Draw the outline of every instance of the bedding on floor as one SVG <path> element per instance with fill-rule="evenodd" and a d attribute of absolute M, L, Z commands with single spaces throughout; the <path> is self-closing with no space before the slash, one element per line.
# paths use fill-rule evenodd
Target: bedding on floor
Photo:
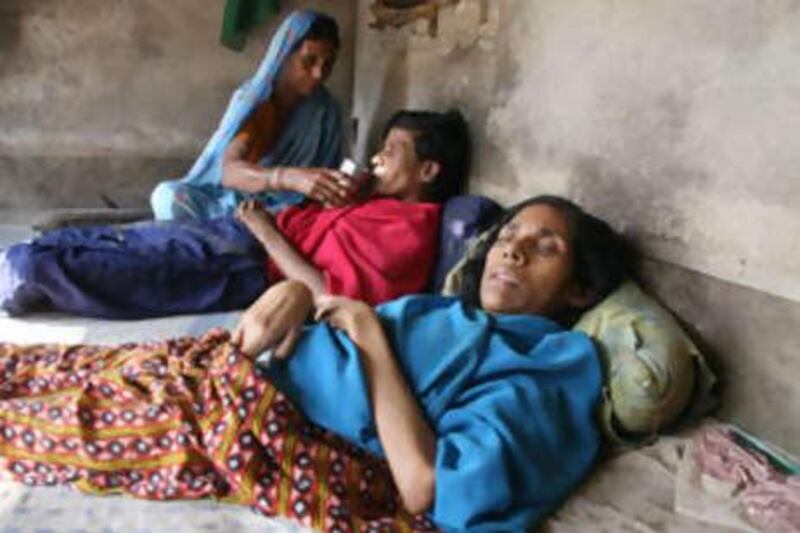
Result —
<path fill-rule="evenodd" d="M 698 515 L 698 501 L 686 485 L 686 472 L 694 471 L 690 466 L 692 439 L 700 430 L 692 429 L 671 437 L 662 437 L 654 444 L 606 459 L 556 513 L 544 522 L 541 529 L 546 532 L 621 531 L 670 531 L 706 533 L 711 532 L 746 531 L 749 526 L 739 523 L 723 525 Z M 69 524 L 70 531 L 139 531 L 306 531 L 310 530 L 294 521 L 261 516 L 243 507 L 208 500 L 157 502 L 117 496 L 97 496 L 84 494 L 62 487 L 30 487 L 0 475 L 0 531 L 27 531 L 58 530 Z M 197 336 L 216 326 L 231 328 L 237 323 L 239 312 L 193 315 L 124 322 L 73 317 L 54 313 L 29 315 L 23 321 L 0 313 L 0 341 L 21 343 L 48 342 L 107 344 L 161 340 L 189 335 Z M 15 242 L 29 234 L 25 228 L 0 228 L 0 242 Z M 695 504 L 690 510 L 687 502 Z"/>
<path fill-rule="evenodd" d="M 655 444 L 614 456 L 601 462 L 590 476 L 556 513 L 544 522 L 541 529 L 546 532 L 563 533 L 593 531 L 613 533 L 622 532 L 676 532 L 701 533 L 742 531 L 742 529 L 702 521 L 694 516 L 676 512 L 676 501 L 687 500 L 679 492 L 678 475 L 690 442 L 697 430 L 688 430 L 676 436 L 661 437 Z M 244 507 L 207 500 L 156 502 L 118 496 L 100 496 L 88 495 L 62 487 L 30 487 L 0 476 L 0 530 L 31 532 L 49 528 L 57 529 L 69 522 L 71 532 L 96 531 L 99 523 L 108 532 L 151 531 L 308 531 L 304 526 L 284 519 L 263 517 Z M 0 341 L 21 343 L 52 342 L 107 344 L 161 340 L 188 335 L 198 336 L 214 326 L 233 327 L 238 320 L 239 312 L 205 314 L 136 321 L 115 321 L 79 318 L 55 314 L 35 314 L 23 320 L 0 316 Z"/>
<path fill-rule="evenodd" d="M 307 526 L 332 531 L 357 530 L 371 527 L 394 531 L 434 529 L 424 517 L 412 517 L 402 510 L 386 464 L 309 423 L 269 381 L 259 378 L 251 360 L 230 343 L 228 332 L 217 328 L 199 338 L 185 338 L 156 343 L 126 344 L 111 347 L 55 345 L 0 345 L 0 466 L 18 482 L 39 486 L 72 485 L 85 492 L 104 495 L 121 494 L 156 500 L 213 498 L 250 507 L 267 516 L 287 516 Z"/>

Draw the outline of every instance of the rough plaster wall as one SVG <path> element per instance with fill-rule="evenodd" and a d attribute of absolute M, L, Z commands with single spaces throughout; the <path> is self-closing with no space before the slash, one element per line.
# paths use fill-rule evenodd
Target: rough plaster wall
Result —
<path fill-rule="evenodd" d="M 145 205 L 154 182 L 183 175 L 213 130 L 232 90 L 252 72 L 263 54 L 269 36 L 282 17 L 277 17 L 251 35 L 244 53 L 233 52 L 218 44 L 224 3 L 218 0 L 1 0 L 0 5 L 0 209 L 98 205 L 98 195 L 103 192 L 124 205 Z M 332 14 L 339 20 L 344 46 L 329 85 L 348 111 L 352 95 L 354 22 L 354 9 L 348 2 L 322 1 L 282 1 L 284 13 L 297 6 L 316 8 Z"/>
<path fill-rule="evenodd" d="M 358 36 L 355 112 L 362 123 L 379 122 L 396 106 L 458 106 L 466 111 L 478 140 L 477 162 L 471 188 L 509 202 L 544 191 L 567 194 L 624 228 L 650 256 L 800 301 L 800 59 L 800 2 L 793 0 L 677 0 L 649 2 L 630 0 L 498 0 L 491 2 L 489 23 L 478 25 L 479 0 L 463 0 L 458 7 L 441 13 L 439 38 L 430 40 L 423 28 L 377 32 L 366 27 L 368 1 L 362 0 Z M 362 132 L 357 148 L 364 152 L 370 132 Z"/>
<path fill-rule="evenodd" d="M 354 110 L 361 126 L 355 150 L 363 157 L 374 145 L 380 124 L 398 107 L 440 108 L 458 106 L 471 123 L 476 146 L 476 160 L 470 188 L 509 203 L 543 192 L 567 194 L 624 230 L 650 259 L 643 276 L 655 293 L 689 324 L 713 358 L 722 365 L 726 384 L 721 417 L 737 421 L 793 451 L 800 451 L 798 342 L 800 327 L 800 42 L 800 2 L 764 0 L 668 0 L 645 2 L 634 0 L 491 0 L 488 23 L 479 25 L 479 0 L 461 0 L 459 7 L 441 12 L 438 38 L 431 41 L 424 26 L 378 32 L 367 27 L 369 1 L 359 1 Z"/>
<path fill-rule="evenodd" d="M 680 318 L 719 372 L 723 383 L 719 417 L 737 423 L 800 457 L 800 396 L 797 385 L 800 369 L 797 340 L 800 329 L 800 306 L 790 300 L 755 291 L 658 261 L 646 261 L 643 266 L 643 275 L 651 292 L 660 295 Z"/>

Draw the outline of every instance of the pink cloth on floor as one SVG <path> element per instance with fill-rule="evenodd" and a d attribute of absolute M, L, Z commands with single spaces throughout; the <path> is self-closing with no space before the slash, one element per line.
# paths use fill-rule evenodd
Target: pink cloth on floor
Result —
<path fill-rule="evenodd" d="M 748 516 L 755 525 L 770 531 L 800 531 L 800 476 L 784 474 L 775 468 L 765 456 L 756 450 L 745 448 L 739 445 L 729 431 L 719 427 L 709 427 L 695 438 L 695 459 L 702 473 L 711 477 L 736 484 L 740 492 Z"/>

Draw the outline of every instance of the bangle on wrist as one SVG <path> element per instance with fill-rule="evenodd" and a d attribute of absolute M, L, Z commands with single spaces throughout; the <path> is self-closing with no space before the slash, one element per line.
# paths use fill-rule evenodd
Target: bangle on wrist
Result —
<path fill-rule="evenodd" d="M 273 174 L 273 188 L 279 190 L 284 189 L 283 177 L 284 173 L 284 167 L 275 167 Z"/>
<path fill-rule="evenodd" d="M 264 174 L 263 187 L 263 191 L 277 190 L 281 189 L 280 178 L 281 180 L 280 167 L 274 167 L 266 170 Z"/>

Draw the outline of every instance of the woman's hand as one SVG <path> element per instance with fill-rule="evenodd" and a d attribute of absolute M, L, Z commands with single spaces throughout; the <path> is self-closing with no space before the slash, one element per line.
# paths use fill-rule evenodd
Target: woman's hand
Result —
<path fill-rule="evenodd" d="M 248 356 L 255 357 L 268 348 L 274 348 L 273 358 L 284 359 L 291 354 L 305 320 L 313 307 L 313 298 L 311 292 L 303 283 L 295 281 L 284 281 L 273 286 L 245 311 L 232 335 L 232 341 Z"/>
<path fill-rule="evenodd" d="M 274 229 L 274 220 L 272 216 L 263 206 L 259 201 L 250 199 L 242 202 L 238 205 L 235 214 L 236 218 L 246 226 L 255 237 L 259 238 L 269 231 Z"/>
<path fill-rule="evenodd" d="M 279 188 L 290 190 L 301 193 L 309 198 L 324 204 L 338 207 L 351 202 L 356 192 L 356 187 L 352 180 L 341 171 L 324 168 L 281 168 L 279 174 Z"/>
<path fill-rule="evenodd" d="M 364 302 L 340 296 L 334 296 L 325 294 L 317 297 L 316 305 L 315 320 L 324 321 L 336 328 L 345 331 L 352 341 L 358 345 L 368 331 L 376 326 L 381 327 L 373 308 Z"/>
<path fill-rule="evenodd" d="M 428 510 L 433 503 L 435 492 L 436 435 L 428 424 L 397 362 L 375 311 L 366 303 L 346 298 L 325 295 L 317 298 L 317 310 L 314 318 L 324 320 L 334 327 L 344 330 L 359 350 L 373 408 L 378 435 L 385 452 L 394 480 L 406 509 L 415 514 Z"/>

